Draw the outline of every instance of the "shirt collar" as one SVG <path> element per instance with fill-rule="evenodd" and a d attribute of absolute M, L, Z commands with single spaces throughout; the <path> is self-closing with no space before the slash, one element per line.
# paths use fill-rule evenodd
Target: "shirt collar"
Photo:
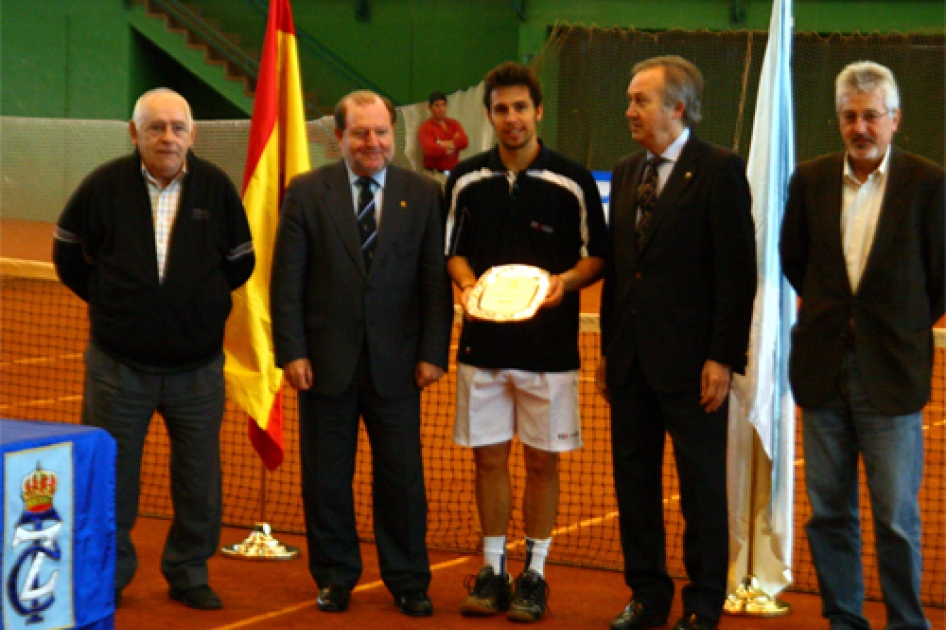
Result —
<path fill-rule="evenodd" d="M 868 182 L 876 176 L 881 177 L 886 175 L 888 171 L 892 144 L 888 146 L 884 157 L 876 169 L 872 172 L 868 178 Z M 849 154 L 845 151 L 844 160 L 844 169 L 843 174 L 845 181 L 859 186 L 863 185 L 856 176 L 849 160 Z"/>
<path fill-rule="evenodd" d="M 664 161 L 674 163 L 678 160 L 683 148 L 688 140 L 690 135 L 690 131 L 689 127 L 684 127 L 682 131 L 678 136 L 663 152 L 660 156 Z M 647 155 L 648 158 L 653 157 L 655 154 L 648 150 Z"/>
<path fill-rule="evenodd" d="M 145 165 L 143 161 L 141 161 L 141 172 L 146 181 L 160 190 L 162 189 L 158 181 L 150 172 Z M 180 170 L 171 180 L 168 185 L 174 184 L 179 181 L 188 173 L 187 160 L 185 156 L 185 159 Z"/>
<path fill-rule="evenodd" d="M 378 187 L 383 189 L 385 184 L 386 179 L 387 167 L 369 177 L 377 184 Z M 354 173 L 346 161 L 345 164 L 350 186 L 354 187 L 361 176 Z"/>
<path fill-rule="evenodd" d="M 550 157 L 549 150 L 544 146 L 544 142 L 538 138 L 539 150 L 532 162 L 520 172 L 525 172 L 531 170 L 542 170 L 547 167 Z M 504 172 L 508 171 L 500 155 L 499 145 L 496 145 L 490 150 L 488 159 L 489 163 L 489 168 L 494 171 Z"/>

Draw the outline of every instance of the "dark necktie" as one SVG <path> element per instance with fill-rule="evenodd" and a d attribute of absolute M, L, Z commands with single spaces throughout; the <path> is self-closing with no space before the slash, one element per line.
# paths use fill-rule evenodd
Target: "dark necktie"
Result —
<path fill-rule="evenodd" d="M 359 177 L 357 184 L 360 189 L 358 204 L 357 222 L 366 269 L 370 268 L 376 242 L 377 228 L 373 188 L 375 183 L 373 179 L 366 177 Z"/>
<path fill-rule="evenodd" d="M 658 176 L 657 167 L 665 160 L 658 155 L 647 159 L 643 178 L 637 189 L 637 207 L 638 211 L 636 229 L 638 244 L 643 244 L 645 231 L 653 217 L 653 212 L 656 205 L 658 193 L 657 189 L 658 183 Z"/>

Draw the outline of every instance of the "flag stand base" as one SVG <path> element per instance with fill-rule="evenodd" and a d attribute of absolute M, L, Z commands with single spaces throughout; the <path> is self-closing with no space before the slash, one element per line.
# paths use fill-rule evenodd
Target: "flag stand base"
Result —
<path fill-rule="evenodd" d="M 791 610 L 790 604 L 776 599 L 766 594 L 759 585 L 757 579 L 751 575 L 744 578 L 742 582 L 735 592 L 729 595 L 723 606 L 723 613 L 731 615 L 765 617 L 774 617 L 788 615 Z"/>
<path fill-rule="evenodd" d="M 224 557 L 247 560 L 289 560 L 299 556 L 299 548 L 281 544 L 276 538 L 271 535 L 271 529 L 268 523 L 258 522 L 249 536 L 241 543 L 226 546 L 221 549 Z"/>

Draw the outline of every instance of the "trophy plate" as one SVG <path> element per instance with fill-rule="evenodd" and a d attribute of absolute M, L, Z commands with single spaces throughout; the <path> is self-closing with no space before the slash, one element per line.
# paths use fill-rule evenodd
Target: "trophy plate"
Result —
<path fill-rule="evenodd" d="M 549 275 L 545 270 L 532 266 L 515 264 L 492 267 L 481 276 L 472 290 L 467 305 L 467 312 L 475 318 L 499 322 L 521 321 L 532 318 L 547 295 L 549 287 Z"/>

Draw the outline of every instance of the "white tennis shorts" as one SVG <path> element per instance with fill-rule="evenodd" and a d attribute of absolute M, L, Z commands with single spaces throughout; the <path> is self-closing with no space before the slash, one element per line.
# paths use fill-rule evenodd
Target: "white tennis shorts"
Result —
<path fill-rule="evenodd" d="M 564 452 L 581 448 L 582 441 L 578 403 L 578 371 L 560 372 L 533 372 L 513 369 L 505 370 L 485 369 L 459 363 L 457 379 L 457 406 L 453 440 L 460 445 L 474 447 L 509 442 L 515 433 L 523 443 L 540 450 L 552 452 Z"/>

